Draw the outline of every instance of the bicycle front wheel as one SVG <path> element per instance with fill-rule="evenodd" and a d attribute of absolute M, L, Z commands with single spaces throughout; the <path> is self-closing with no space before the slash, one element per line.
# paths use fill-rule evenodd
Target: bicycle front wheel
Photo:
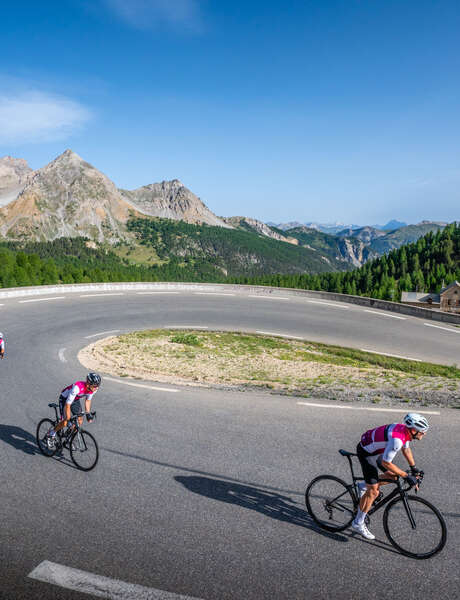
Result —
<path fill-rule="evenodd" d="M 36 435 L 36 440 L 38 447 L 43 455 L 50 457 L 54 456 L 56 453 L 58 448 L 55 439 L 55 444 L 53 448 L 49 448 L 47 441 L 47 433 L 55 424 L 51 419 L 45 418 L 40 421 L 37 426 Z"/>
<path fill-rule="evenodd" d="M 323 475 L 317 477 L 308 485 L 305 496 L 306 506 L 309 513 L 313 520 L 322 528 L 331 531 L 341 531 L 347 528 L 351 523 L 355 515 L 357 506 L 349 487 L 343 480 L 331 475 Z"/>
<path fill-rule="evenodd" d="M 84 471 L 90 471 L 95 467 L 98 461 L 99 453 L 97 442 L 93 436 L 88 432 L 84 430 L 77 430 L 72 436 L 69 445 L 71 459 L 77 468 Z"/>
<path fill-rule="evenodd" d="M 420 559 L 429 558 L 442 550 L 446 542 L 447 530 L 443 516 L 438 509 L 425 499 L 411 495 L 406 494 L 407 504 L 407 509 L 401 497 L 397 498 L 388 504 L 384 512 L 383 519 L 384 530 L 391 543 L 403 554 L 409 557 Z M 409 518 L 408 509 L 412 516 L 415 528 Z"/>

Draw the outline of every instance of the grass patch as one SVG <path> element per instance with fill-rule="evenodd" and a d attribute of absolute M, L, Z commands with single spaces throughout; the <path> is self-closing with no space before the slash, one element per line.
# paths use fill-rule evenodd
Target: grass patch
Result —
<path fill-rule="evenodd" d="M 179 333 L 171 337 L 169 341 L 172 343 L 182 344 L 192 346 L 200 346 L 202 345 L 196 334 L 190 333 Z"/>

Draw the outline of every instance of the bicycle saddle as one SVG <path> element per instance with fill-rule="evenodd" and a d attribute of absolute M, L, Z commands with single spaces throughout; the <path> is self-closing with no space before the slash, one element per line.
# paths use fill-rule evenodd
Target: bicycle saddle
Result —
<path fill-rule="evenodd" d="M 339 453 L 343 456 L 357 456 L 356 453 L 349 452 L 345 450 L 341 449 L 340 448 Z"/>
<path fill-rule="evenodd" d="M 53 408 L 58 407 L 57 403 L 56 403 L 52 402 L 54 403 L 50 403 L 47 405 L 51 408 Z"/>

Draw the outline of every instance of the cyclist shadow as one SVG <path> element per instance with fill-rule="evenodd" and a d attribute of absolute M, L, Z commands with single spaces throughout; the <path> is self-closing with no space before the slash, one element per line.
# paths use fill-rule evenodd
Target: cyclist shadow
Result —
<path fill-rule="evenodd" d="M 29 455 L 40 454 L 40 450 L 37 446 L 35 436 L 20 427 L 12 425 L 0 424 L 0 440 L 1 440 L 7 443 L 17 450 L 21 450 Z"/>
<path fill-rule="evenodd" d="M 289 497 L 250 486 L 201 476 L 176 476 L 174 479 L 190 491 L 216 500 L 240 506 L 247 509 L 256 511 L 274 519 L 307 528 L 337 541 L 348 542 L 348 537 L 338 533 L 327 532 L 318 528 L 307 512 L 297 507 L 294 501 Z"/>

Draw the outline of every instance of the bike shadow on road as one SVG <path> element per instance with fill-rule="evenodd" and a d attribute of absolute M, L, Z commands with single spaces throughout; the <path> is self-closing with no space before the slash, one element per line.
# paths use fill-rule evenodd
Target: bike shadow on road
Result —
<path fill-rule="evenodd" d="M 349 541 L 348 537 L 338 533 L 328 532 L 317 527 L 306 511 L 297 507 L 295 502 L 290 497 L 251 486 L 200 476 L 177 476 L 173 478 L 191 492 L 258 512 L 274 519 L 307 528 L 336 541 L 345 542 Z"/>
<path fill-rule="evenodd" d="M 20 427 L 14 425 L 0 424 L 0 439 L 14 448 L 22 451 L 29 455 L 40 454 L 40 450 L 37 446 L 35 436 Z"/>

